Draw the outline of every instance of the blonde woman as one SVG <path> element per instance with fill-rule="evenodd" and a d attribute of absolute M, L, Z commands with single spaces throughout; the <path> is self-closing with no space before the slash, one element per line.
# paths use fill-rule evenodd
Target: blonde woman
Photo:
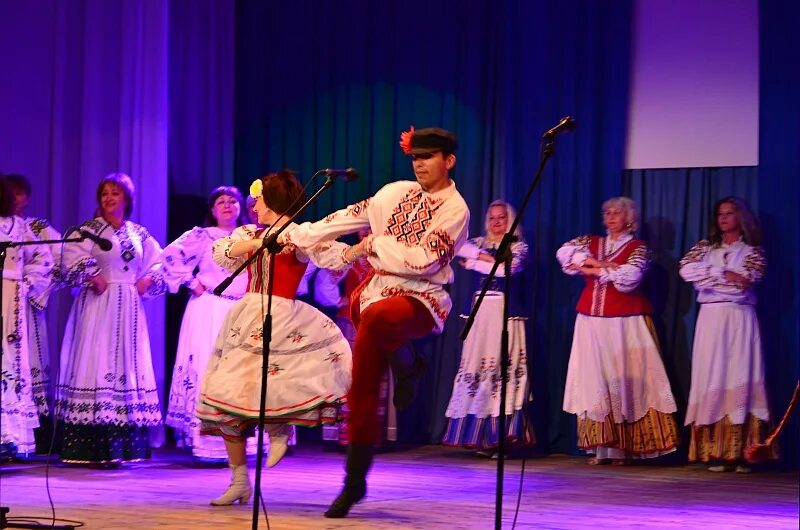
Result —
<path fill-rule="evenodd" d="M 474 326 L 465 342 L 446 415 L 449 421 L 441 444 L 476 449 L 483 455 L 492 456 L 499 442 L 498 419 L 500 412 L 500 351 L 504 296 L 501 283 L 506 270 L 501 266 L 486 295 L 474 322 Z M 507 419 L 506 437 L 509 442 L 524 445 L 532 445 L 534 441 L 533 430 L 526 416 L 525 404 L 529 395 L 524 319 L 518 316 L 509 321 L 509 350 L 508 391 L 504 408 Z M 502 239 L 514 221 L 516 213 L 511 205 L 501 200 L 494 200 L 486 210 L 484 235 L 468 240 L 457 252 L 460 266 L 477 273 L 476 294 L 481 291 L 495 260 L 495 254 Z M 528 254 L 528 246 L 523 239 L 519 224 L 516 231 L 517 240 L 511 245 L 512 262 L 511 267 L 512 276 L 522 270 Z"/>

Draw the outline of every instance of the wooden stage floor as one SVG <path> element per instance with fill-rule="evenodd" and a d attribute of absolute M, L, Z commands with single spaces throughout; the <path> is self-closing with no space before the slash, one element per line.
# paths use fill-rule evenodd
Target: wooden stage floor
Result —
<path fill-rule="evenodd" d="M 521 505 L 516 528 L 559 529 L 606 527 L 798 529 L 798 472 L 765 472 L 746 475 L 731 473 L 715 474 L 694 466 L 587 466 L 583 457 L 551 456 L 528 459 L 524 476 Z M 493 529 L 496 463 L 456 449 L 429 446 L 378 455 L 370 477 L 368 497 L 354 508 L 347 519 L 327 520 L 321 514 L 341 488 L 343 455 L 313 446 L 299 447 L 278 466 L 264 473 L 263 489 L 272 529 Z M 229 484 L 228 469 L 192 467 L 184 453 L 157 450 L 152 461 L 111 470 L 51 466 L 50 488 L 58 517 L 83 521 L 88 529 L 218 529 L 249 528 L 252 505 L 214 508 L 207 504 Z M 50 516 L 43 462 L 3 465 L 0 483 L 0 504 L 11 507 L 11 516 Z M 506 465 L 503 529 L 511 529 L 520 478 L 521 460 L 511 460 Z M 259 528 L 268 528 L 262 516 Z"/>

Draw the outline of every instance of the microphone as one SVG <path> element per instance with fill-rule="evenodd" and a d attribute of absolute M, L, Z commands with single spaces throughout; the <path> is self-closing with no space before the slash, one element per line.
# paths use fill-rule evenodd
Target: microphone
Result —
<path fill-rule="evenodd" d="M 99 246 L 99 248 L 104 251 L 110 251 L 112 248 L 112 243 L 107 239 L 99 236 L 95 234 L 83 229 L 77 230 L 84 239 L 89 239 Z"/>
<path fill-rule="evenodd" d="M 333 178 L 350 182 L 354 181 L 358 179 L 358 175 L 357 171 L 353 168 L 347 168 L 345 169 L 326 169 L 322 170 L 322 173 Z"/>
<path fill-rule="evenodd" d="M 559 134 L 573 131 L 576 127 L 576 122 L 571 116 L 567 116 L 562 118 L 558 124 L 544 133 L 541 138 L 547 139 L 552 138 Z"/>

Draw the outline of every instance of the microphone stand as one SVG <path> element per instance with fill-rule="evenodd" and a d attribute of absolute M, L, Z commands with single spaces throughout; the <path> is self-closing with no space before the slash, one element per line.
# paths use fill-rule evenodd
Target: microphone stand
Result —
<path fill-rule="evenodd" d="M 87 238 L 82 236 L 77 238 L 67 238 L 56 240 L 16 241 L 4 241 L 0 242 L 0 302 L 3 298 L 3 275 L 8 249 L 18 247 L 33 245 L 58 244 L 82 242 Z M 74 530 L 74 525 L 45 525 L 37 523 L 24 523 L 8 522 L 7 515 L 10 509 L 4 506 L 0 506 L 0 529 L 9 528 L 39 529 L 45 527 L 53 529 L 70 530 Z M 3 311 L 0 311 L 0 334 L 5 334 Z M 1 368 L 4 352 L 3 341 L 0 340 L 0 366 Z M 0 441 L 2 438 L 2 416 L 0 413 Z"/>
<path fill-rule="evenodd" d="M 277 238 L 283 231 L 327 190 L 333 185 L 333 175 L 326 175 L 326 179 L 323 185 L 292 215 L 274 232 L 264 239 L 262 246 L 218 286 L 214 289 L 214 293 L 219 295 L 228 287 L 235 277 L 239 274 L 251 263 L 260 257 L 265 249 L 269 254 L 267 292 L 267 308 L 262 329 L 262 350 L 263 350 L 257 444 L 256 471 L 251 529 L 258 530 L 259 505 L 261 497 L 261 483 L 263 452 L 263 443 L 270 345 L 272 336 L 272 302 L 274 275 L 274 256 L 282 250 L 283 246 L 277 243 Z M 312 180 L 325 172 L 320 170 L 312 176 Z"/>
<path fill-rule="evenodd" d="M 495 256 L 495 262 L 473 306 L 470 314 L 461 332 L 460 338 L 463 342 L 467 338 L 481 304 L 501 263 L 504 265 L 505 280 L 504 285 L 503 318 L 503 328 L 501 334 L 501 361 L 500 365 L 501 377 L 500 408 L 498 419 L 498 428 L 499 434 L 497 456 L 497 468 L 495 514 L 495 530 L 501 530 L 504 467 L 506 448 L 506 407 L 509 360 L 509 335 L 508 331 L 509 313 L 508 298 L 509 300 L 512 253 L 511 255 L 511 244 L 517 239 L 514 235 L 528 203 L 541 178 L 546 163 L 554 151 L 555 135 L 548 132 L 543 138 L 545 142 L 541 152 L 539 165 L 534 178 L 520 206 L 515 219 L 502 239 Z"/>

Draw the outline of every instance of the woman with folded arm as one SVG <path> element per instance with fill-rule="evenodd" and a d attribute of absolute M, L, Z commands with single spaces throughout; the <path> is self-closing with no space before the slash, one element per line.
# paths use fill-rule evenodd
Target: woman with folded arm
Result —
<path fill-rule="evenodd" d="M 674 416 L 676 405 L 660 354 L 651 314 L 653 307 L 639 288 L 649 262 L 649 252 L 644 242 L 633 237 L 639 223 L 636 205 L 629 197 L 617 197 L 605 201 L 602 207 L 603 222 L 607 229 L 606 236 L 585 235 L 566 242 L 557 252 L 557 258 L 566 274 L 584 277 L 585 285 L 578 302 L 576 320 L 564 394 L 563 411 L 577 415 L 579 448 L 594 456 L 587 461 L 591 465 L 610 463 L 621 466 L 635 459 L 654 458 L 674 451 L 679 441 Z"/>
<path fill-rule="evenodd" d="M 708 240 L 699 241 L 680 261 L 680 277 L 694 285 L 700 307 L 696 324 L 692 356 L 692 373 L 688 407 L 685 422 L 692 429 L 688 461 L 707 463 L 711 472 L 734 470 L 743 474 L 750 471 L 743 458 L 743 448 L 762 442 L 769 431 L 767 424 L 769 419 L 759 325 L 755 309 L 756 299 L 754 286 L 763 278 L 766 266 L 758 220 L 744 200 L 737 197 L 726 197 L 717 202 L 713 209 Z M 777 457 L 773 450 L 770 456 Z"/>

